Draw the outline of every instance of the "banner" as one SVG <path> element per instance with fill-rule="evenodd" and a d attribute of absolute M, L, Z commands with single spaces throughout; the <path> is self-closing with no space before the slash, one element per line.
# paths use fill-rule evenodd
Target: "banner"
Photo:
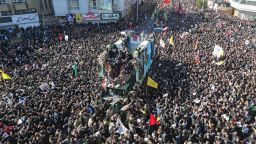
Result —
<path fill-rule="evenodd" d="M 82 15 L 82 16 L 85 21 L 96 20 L 100 20 L 100 18 L 99 14 L 95 14 L 90 12 L 87 14 Z"/>
<path fill-rule="evenodd" d="M 37 13 L 32 13 L 34 14 L 28 14 L 16 15 L 12 15 L 11 18 L 13 23 L 17 24 L 26 23 L 30 23 L 39 22 L 39 17 Z"/>
<path fill-rule="evenodd" d="M 83 18 L 81 14 L 77 13 L 75 16 L 76 20 L 76 22 L 81 23 Z"/>

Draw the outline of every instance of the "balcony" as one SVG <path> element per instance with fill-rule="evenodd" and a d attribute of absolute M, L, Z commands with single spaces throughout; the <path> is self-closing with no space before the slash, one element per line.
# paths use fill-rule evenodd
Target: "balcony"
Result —
<path fill-rule="evenodd" d="M 117 12 L 121 11 L 121 9 L 119 5 L 114 5 L 112 6 L 113 10 L 113 11 Z"/>
<path fill-rule="evenodd" d="M 32 9 L 36 8 L 36 4 L 34 0 L 28 0 L 26 1 L 28 9 Z"/>
<path fill-rule="evenodd" d="M 9 11 L 8 4 L 0 4 L 0 11 Z"/>
<path fill-rule="evenodd" d="M 27 9 L 26 3 L 13 3 L 15 10 L 23 10 Z"/>
<path fill-rule="evenodd" d="M 256 5 L 248 5 L 251 4 L 247 2 L 249 1 L 243 2 L 245 1 L 240 2 L 242 1 L 235 2 L 237 1 L 230 1 L 231 7 L 232 7 L 240 11 L 251 12 L 256 13 Z M 253 2 L 253 0 L 250 1 Z"/>

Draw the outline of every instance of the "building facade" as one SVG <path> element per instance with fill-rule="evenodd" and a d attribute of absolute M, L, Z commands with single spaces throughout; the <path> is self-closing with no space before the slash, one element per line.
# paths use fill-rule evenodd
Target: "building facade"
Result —
<path fill-rule="evenodd" d="M 52 2 L 51 0 L 0 0 L 0 28 L 12 27 L 16 26 L 25 28 L 31 26 L 39 26 L 42 22 L 44 17 L 51 16 L 54 14 Z"/>
<path fill-rule="evenodd" d="M 230 0 L 231 7 L 235 8 L 234 9 L 234 15 L 237 16 L 242 17 L 240 18 L 250 19 L 254 19 L 255 21 L 256 17 L 256 0 Z"/>
<path fill-rule="evenodd" d="M 131 10 L 132 3 L 133 4 L 137 2 L 138 1 L 139 2 L 142 0 L 53 0 L 53 5 L 55 14 L 59 19 L 61 23 L 67 21 L 71 22 L 73 21 L 87 23 L 87 22 L 98 23 L 111 22 L 119 20 L 122 17 L 126 16 Z"/>

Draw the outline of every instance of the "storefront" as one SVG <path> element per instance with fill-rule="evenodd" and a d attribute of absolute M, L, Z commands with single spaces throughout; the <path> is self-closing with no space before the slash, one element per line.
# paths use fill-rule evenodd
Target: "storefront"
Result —
<path fill-rule="evenodd" d="M 33 13 L 31 14 L 14 15 L 13 15 L 9 17 L 2 17 L 1 20 L 2 20 L 6 20 L 2 22 L 2 21 L 0 22 L 0 26 L 1 28 L 5 28 L 17 26 L 21 28 L 21 27 L 24 28 L 38 26 L 40 25 L 39 17 L 37 13 Z"/>
<path fill-rule="evenodd" d="M 76 23 L 101 23 L 114 22 L 119 20 L 121 16 L 120 15 L 119 13 L 103 13 L 99 14 L 90 12 L 86 14 L 68 14 L 66 17 L 66 19 L 68 22 L 72 22 L 76 21 Z"/>

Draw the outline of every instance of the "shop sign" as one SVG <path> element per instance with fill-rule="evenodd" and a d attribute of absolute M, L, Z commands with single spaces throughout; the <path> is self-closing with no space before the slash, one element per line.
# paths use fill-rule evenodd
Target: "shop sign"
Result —
<path fill-rule="evenodd" d="M 32 13 L 34 14 L 29 14 L 17 15 L 13 15 L 11 16 L 12 20 L 12 22 L 16 24 L 29 23 L 39 22 L 39 17 L 37 13 Z"/>
<path fill-rule="evenodd" d="M 85 21 L 96 20 L 100 20 L 99 14 L 89 13 L 87 14 L 83 14 L 83 18 Z"/>
<path fill-rule="evenodd" d="M 111 13 L 113 14 L 109 13 L 110 14 L 106 13 L 105 14 L 101 14 L 101 19 L 104 20 L 118 20 L 120 18 L 120 14 L 116 13 Z"/>
<path fill-rule="evenodd" d="M 67 16 L 67 21 L 69 22 L 73 22 L 75 18 L 73 14 L 67 14 L 66 18 Z"/>

